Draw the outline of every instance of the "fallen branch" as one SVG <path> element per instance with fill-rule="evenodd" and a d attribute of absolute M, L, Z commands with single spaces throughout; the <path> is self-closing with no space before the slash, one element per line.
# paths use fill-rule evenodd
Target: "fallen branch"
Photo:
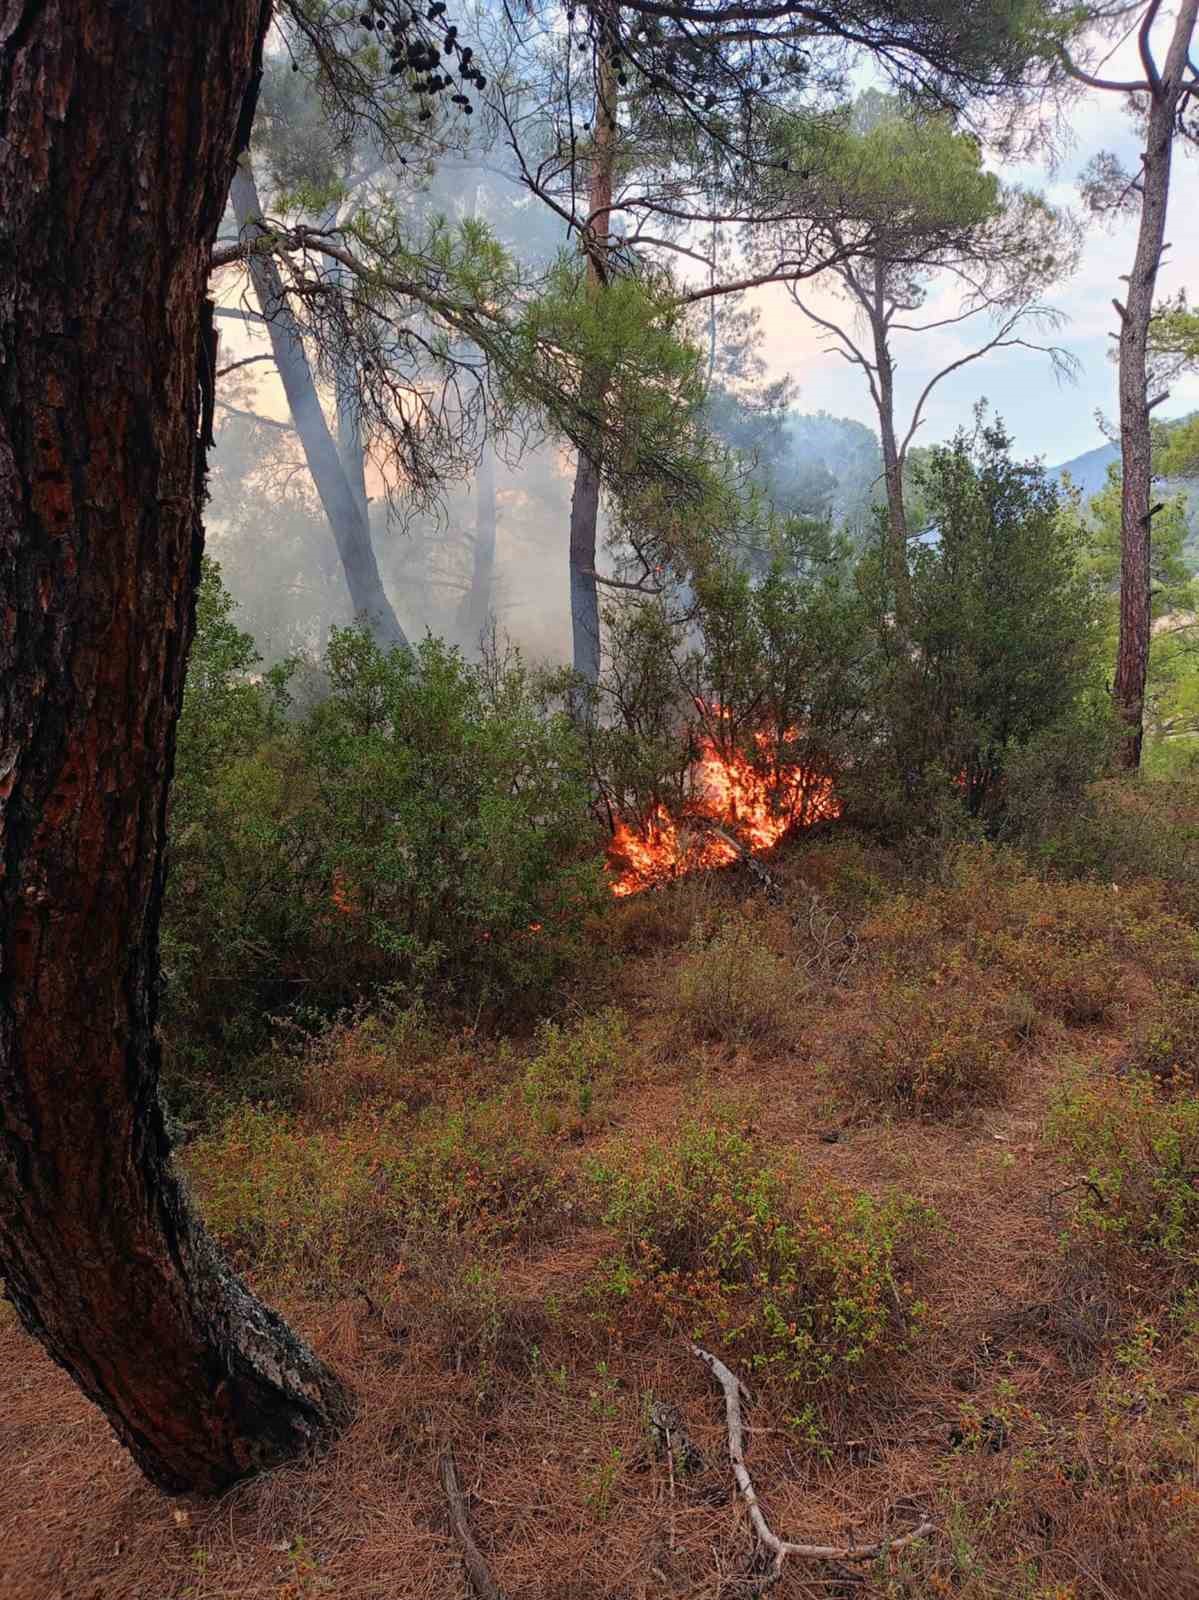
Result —
<path fill-rule="evenodd" d="M 707 1365 L 724 1392 L 728 1433 L 729 1453 L 735 1479 L 749 1512 L 750 1519 L 760 1544 L 774 1555 L 773 1572 L 777 1578 L 788 1555 L 808 1560 L 833 1561 L 871 1561 L 923 1538 L 935 1531 L 935 1525 L 926 1519 L 906 1534 L 867 1545 L 846 1546 L 799 1543 L 780 1539 L 771 1529 L 762 1510 L 744 1460 L 743 1445 L 743 1428 L 740 1402 L 744 1388 L 737 1376 L 715 1356 L 692 1343 L 691 1352 Z"/>
<path fill-rule="evenodd" d="M 465 1499 L 459 1485 L 452 1451 L 447 1447 L 441 1458 L 441 1479 L 449 1503 L 451 1526 L 460 1547 L 471 1583 L 479 1600 L 504 1600 L 504 1596 L 492 1577 L 471 1533 L 467 1517 Z"/>
<path fill-rule="evenodd" d="M 701 825 L 704 832 L 716 837 L 734 850 L 738 861 L 755 880 L 772 903 L 782 903 L 782 886 L 765 865 L 734 835 L 715 822 L 704 821 Z"/>

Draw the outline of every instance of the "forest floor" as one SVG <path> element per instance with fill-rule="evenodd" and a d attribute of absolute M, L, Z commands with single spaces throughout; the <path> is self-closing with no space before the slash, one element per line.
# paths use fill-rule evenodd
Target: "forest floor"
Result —
<path fill-rule="evenodd" d="M 143 1480 L 98 1413 L 13 1321 L 0 1319 L 0 1594 L 7 1600 L 452 1600 L 472 1594 L 439 1472 L 452 1448 L 475 1541 L 506 1600 L 783 1596 L 1077 1600 L 1199 1597 L 1199 1301 L 1195 1294 L 1196 1101 L 1185 1036 L 1162 1044 L 1199 972 L 1195 930 L 1168 883 L 1042 883 L 1022 862 L 981 846 L 965 850 L 917 889 L 860 848 L 796 847 L 779 862 L 781 909 L 735 871 L 675 886 L 616 906 L 560 1029 L 500 1044 L 414 1033 L 410 1016 L 349 1024 L 308 1059 L 297 1111 L 235 1114 L 186 1156 L 201 1203 L 246 1272 L 354 1385 L 358 1417 L 325 1457 L 243 1485 L 216 1503 L 163 1497 Z M 789 1559 L 770 1582 L 730 1468 L 723 1392 L 688 1343 L 692 1335 L 746 1380 L 746 1462 L 771 1528 L 782 1538 L 850 1545 L 933 1531 L 870 1561 Z M 859 1196 L 919 1203 L 921 1222 L 850 1224 Z M 723 1129 L 716 1157 L 755 1175 L 724 1190 L 700 1151 L 704 1130 Z M 672 1406 L 695 1451 L 664 1448 L 654 1403 Z M 691 1205 L 692 1240 L 672 1236 L 662 1206 Z M 808 1328 L 804 1295 L 837 1302 Z M 801 1306 L 789 1334 L 770 1307 Z M 788 1227 L 797 1246 L 760 1242 Z"/>

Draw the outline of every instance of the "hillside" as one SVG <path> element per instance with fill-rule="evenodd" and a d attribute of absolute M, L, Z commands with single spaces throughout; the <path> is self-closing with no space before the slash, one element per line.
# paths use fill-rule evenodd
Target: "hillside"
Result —
<path fill-rule="evenodd" d="M 1159 835 L 1134 796 L 1108 796 L 1104 881 L 1040 880 L 1019 857 L 976 845 L 913 868 L 852 838 L 800 841 L 773 858 L 779 905 L 737 868 L 617 901 L 593 929 L 590 961 L 571 986 L 563 1023 L 490 1040 L 395 1008 L 347 1022 L 272 1066 L 292 1109 L 236 1109 L 187 1147 L 186 1163 L 210 1224 L 246 1273 L 356 1384 L 359 1418 L 326 1460 L 252 1482 L 218 1502 L 164 1501 L 143 1481 L 96 1411 L 12 1321 L 0 1330 L 8 1393 L 0 1433 L 7 1513 L 0 1524 L 0 1590 L 8 1600 L 314 1600 L 470 1593 L 442 1479 L 444 1451 L 454 1451 L 471 1535 L 503 1595 L 585 1600 L 762 1594 L 745 1507 L 730 1473 L 724 1397 L 688 1341 L 719 1355 L 746 1383 L 746 1460 L 770 1526 L 780 1537 L 849 1546 L 894 1541 L 890 1555 L 788 1560 L 774 1595 L 983 1600 L 1185 1600 L 1198 1594 L 1195 1374 L 1199 1335 L 1193 1291 L 1197 1101 L 1195 813 L 1176 809 Z M 1132 1066 L 1173 1076 L 1177 1098 L 1158 1101 L 1127 1075 Z M 1173 881 L 1147 873 L 1154 839 L 1176 857 Z"/>

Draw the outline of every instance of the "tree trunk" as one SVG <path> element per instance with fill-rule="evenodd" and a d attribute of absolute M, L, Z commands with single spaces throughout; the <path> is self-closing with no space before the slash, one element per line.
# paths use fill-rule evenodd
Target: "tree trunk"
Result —
<path fill-rule="evenodd" d="M 1120 308 L 1119 391 L 1122 474 L 1120 618 L 1113 697 L 1125 731 L 1118 753 L 1119 765 L 1132 771 L 1139 767 L 1143 738 L 1145 693 L 1150 645 L 1151 495 L 1151 440 L 1147 350 L 1157 276 L 1164 242 L 1176 117 L 1199 6 L 1199 0 L 1182 0 L 1163 70 L 1151 95 L 1141 183 L 1142 205 L 1137 246 L 1125 304 Z"/>
<path fill-rule="evenodd" d="M 492 607 L 497 524 L 495 462 L 494 448 L 489 440 L 484 443 L 476 485 L 476 522 L 473 550 L 472 582 L 462 608 L 462 627 L 467 645 L 477 645 L 486 630 Z"/>
<path fill-rule="evenodd" d="M 885 294 L 884 262 L 875 259 L 873 301 L 867 307 L 874 347 L 877 374 L 876 407 L 879 419 L 887 509 L 887 537 L 886 564 L 892 590 L 896 628 L 904 641 L 910 636 L 912 603 L 908 545 L 909 536 L 902 478 L 903 463 L 899 448 L 895 423 L 894 384 L 894 363 L 890 352 Z"/>
<path fill-rule="evenodd" d="M 203 536 L 199 517 L 216 348 L 205 278 L 239 144 L 248 137 L 270 7 L 266 0 L 149 0 L 117 6 L 108 0 L 0 0 L 0 1276 L 26 1327 L 102 1409 L 147 1476 L 166 1490 L 213 1490 L 321 1442 L 349 1413 L 339 1381 L 224 1266 L 173 1172 L 158 1094 L 157 993 L 167 800 Z"/>
<path fill-rule="evenodd" d="M 358 494 L 348 476 L 324 415 L 296 320 L 288 306 L 278 268 L 268 253 L 250 256 L 249 271 L 261 313 L 266 321 L 275 362 L 312 477 L 334 536 L 355 615 L 364 620 L 382 647 L 409 649 L 409 643 L 383 587 L 366 514 L 364 484 Z M 249 157 L 245 154 L 237 165 L 230 196 L 241 234 L 252 240 L 266 232 Z"/>
<path fill-rule="evenodd" d="M 579 450 L 571 508 L 569 550 L 570 588 L 574 670 L 587 685 L 598 683 L 600 662 L 600 624 L 596 570 L 597 536 L 602 460 L 597 443 L 594 453 Z M 597 55 L 597 89 L 594 138 L 589 189 L 589 219 L 586 238 L 588 293 L 598 295 L 606 276 L 613 188 L 618 85 L 612 51 L 611 0 L 604 0 L 596 9 L 602 28 Z M 598 414 L 603 404 L 608 377 L 601 367 L 592 367 L 583 373 L 581 391 L 588 408 Z"/>

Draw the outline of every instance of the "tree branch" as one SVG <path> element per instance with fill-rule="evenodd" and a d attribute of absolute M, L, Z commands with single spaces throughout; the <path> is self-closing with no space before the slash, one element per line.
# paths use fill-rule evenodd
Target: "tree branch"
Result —
<path fill-rule="evenodd" d="M 737 1376 L 718 1358 L 693 1343 L 690 1347 L 693 1354 L 707 1365 L 724 1392 L 730 1461 L 737 1484 L 747 1507 L 751 1522 L 760 1544 L 774 1554 L 774 1575 L 779 1574 L 788 1555 L 809 1560 L 855 1562 L 876 1560 L 888 1552 L 912 1544 L 936 1531 L 935 1524 L 926 1519 L 906 1534 L 867 1545 L 808 1544 L 781 1540 L 769 1527 L 745 1464 L 740 1401 L 744 1388 Z"/>
<path fill-rule="evenodd" d="M 502 1592 L 492 1577 L 479 1549 L 473 1538 L 466 1515 L 465 1500 L 459 1485 L 452 1451 L 447 1447 L 441 1458 L 441 1478 L 449 1505 L 451 1525 L 462 1552 L 463 1559 L 478 1600 L 504 1600 Z"/>

